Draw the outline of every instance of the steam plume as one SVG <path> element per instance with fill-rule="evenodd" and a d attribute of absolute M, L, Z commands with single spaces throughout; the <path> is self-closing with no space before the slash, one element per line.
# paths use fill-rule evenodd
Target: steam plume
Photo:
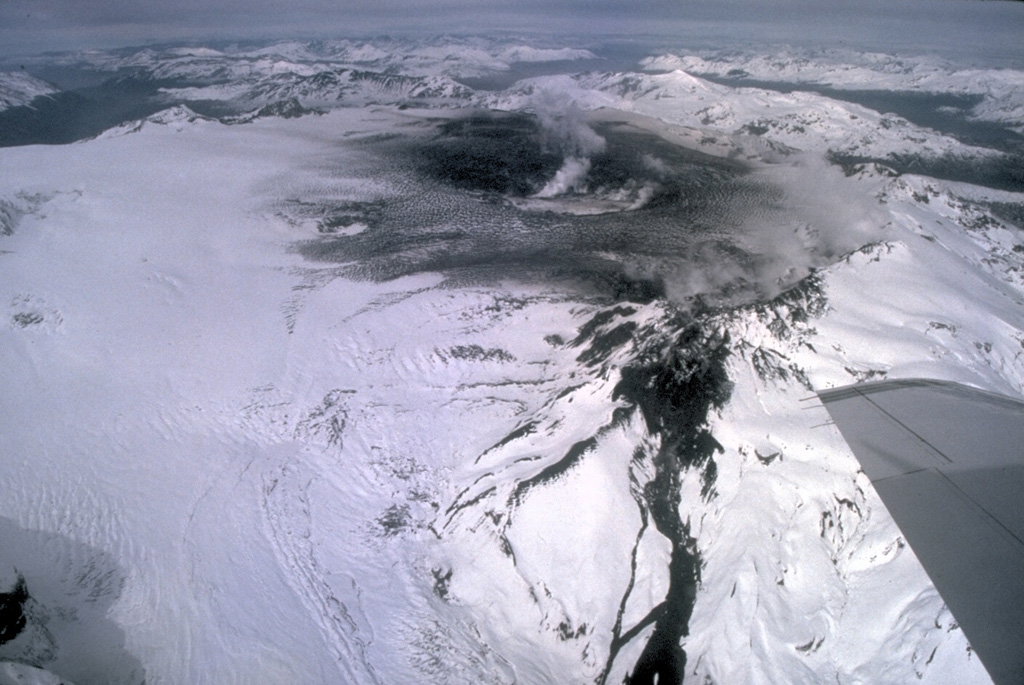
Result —
<path fill-rule="evenodd" d="M 557 173 L 535 196 L 542 198 L 551 198 L 569 193 L 586 191 L 586 180 L 592 164 L 591 157 L 605 151 L 606 141 L 589 126 L 584 112 L 571 100 L 567 101 L 563 95 L 551 90 L 541 90 L 534 97 L 531 103 L 542 129 L 543 141 L 546 147 L 563 155 L 564 161 Z"/>

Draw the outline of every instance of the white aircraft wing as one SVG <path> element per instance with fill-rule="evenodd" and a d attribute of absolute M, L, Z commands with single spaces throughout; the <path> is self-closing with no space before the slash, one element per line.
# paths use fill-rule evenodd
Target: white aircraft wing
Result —
<path fill-rule="evenodd" d="M 925 380 L 898 380 L 859 384 L 817 393 L 992 678 L 997 685 L 1024 684 L 1024 401 L 953 383 Z"/>

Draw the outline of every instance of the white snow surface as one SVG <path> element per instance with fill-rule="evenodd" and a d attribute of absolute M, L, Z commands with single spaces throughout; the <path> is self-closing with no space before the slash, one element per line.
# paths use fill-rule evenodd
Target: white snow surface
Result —
<path fill-rule="evenodd" d="M 336 109 L 323 116 L 226 126 L 179 107 L 79 144 L 0 149 L 0 375 L 0 482 L 0 577 L 24 572 L 34 599 L 31 628 L 0 648 L 0 677 L 16 682 L 218 683 L 516 683 L 621 682 L 640 655 L 649 627 L 608 662 L 613 636 L 633 627 L 666 597 L 670 543 L 644 518 L 637 494 L 654 476 L 649 454 L 660 444 L 638 415 L 616 423 L 616 383 L 644 340 L 625 343 L 600 365 L 583 364 L 570 341 L 606 304 L 533 283 L 453 288 L 431 273 L 382 282 L 346 280 L 336 264 L 308 262 L 292 248 L 316 229 L 282 209 L 290 201 L 367 201 L 409 191 L 366 174 L 366 152 L 351 142 L 406 130 L 420 115 L 377 105 Z M 869 166 L 836 184 L 873 206 L 869 239 L 778 299 L 719 312 L 710 322 L 731 337 L 731 398 L 708 422 L 721 447 L 713 490 L 703 494 L 700 470 L 686 471 L 678 508 L 696 541 L 703 568 L 686 647 L 688 683 L 987 683 L 987 674 L 812 391 L 872 378 L 927 377 L 959 381 L 1007 394 L 1024 394 L 1024 235 L 979 206 L 989 190 L 916 176 L 893 178 Z M 653 119 L 670 136 L 721 154 L 735 148 L 784 174 L 801 159 L 828 151 L 964 153 L 966 146 L 902 120 L 816 95 L 719 86 L 677 70 L 666 73 L 540 77 L 474 103 L 532 111 L 553 90 L 585 109 Z M 302 75 L 326 54 L 377 64 L 398 59 L 387 45 L 283 43 L 245 53 L 245 70 Z M 423 46 L 409 56 L 414 66 L 458 56 L 465 74 L 517 60 L 585 58 L 578 52 L 459 44 Z M 223 59 L 217 51 L 189 49 L 117 59 L 195 73 Z M 645 331 L 667 331 L 686 298 L 635 305 L 621 317 Z M 573 469 L 521 492 L 517 488 L 586 443 Z M 744 136 L 751 122 L 764 122 L 766 134 Z M 1001 191 L 998 201 L 1023 203 L 1024 195 Z"/>

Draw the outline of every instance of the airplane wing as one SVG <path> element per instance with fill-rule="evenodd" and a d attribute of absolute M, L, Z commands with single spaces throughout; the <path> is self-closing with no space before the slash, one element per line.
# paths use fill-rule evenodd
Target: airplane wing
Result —
<path fill-rule="evenodd" d="M 1024 402 L 955 383 L 926 380 L 896 380 L 861 384 L 819 392 L 818 395 L 975 650 L 996 685 L 1024 684 Z"/>

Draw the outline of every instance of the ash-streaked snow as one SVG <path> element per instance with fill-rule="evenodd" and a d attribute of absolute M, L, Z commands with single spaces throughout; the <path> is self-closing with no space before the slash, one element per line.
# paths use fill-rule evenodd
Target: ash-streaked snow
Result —
<path fill-rule="evenodd" d="M 872 378 L 932 377 L 1018 396 L 1024 389 L 1024 188 L 910 173 L 906 159 L 1001 162 L 1020 151 L 982 145 L 823 92 L 789 92 L 701 78 L 740 69 L 763 80 L 759 56 L 657 52 L 636 70 L 576 70 L 600 57 L 595 48 L 483 39 L 383 40 L 99 51 L 46 57 L 54 65 L 117 77 L 77 97 L 118 92 L 144 113 L 64 143 L 0 148 L 0 375 L 8 391 L 0 397 L 0 596 L 24 608 L 4 626 L 17 635 L 0 646 L 0 683 L 48 674 L 73 682 L 616 683 L 682 675 L 685 682 L 989 682 L 986 672 L 813 392 Z M 962 79 L 958 65 L 920 57 L 845 53 L 776 58 L 783 79 L 859 89 L 869 74 L 925 73 L 928 92 L 971 93 L 974 116 L 1019 131 L 1012 85 L 1023 73 L 1004 68 Z M 472 81 L 521 69 L 530 73 L 501 89 L 475 89 Z"/>

